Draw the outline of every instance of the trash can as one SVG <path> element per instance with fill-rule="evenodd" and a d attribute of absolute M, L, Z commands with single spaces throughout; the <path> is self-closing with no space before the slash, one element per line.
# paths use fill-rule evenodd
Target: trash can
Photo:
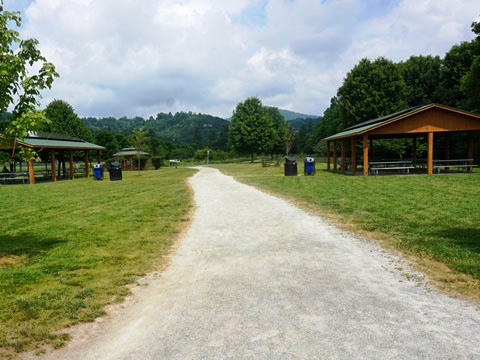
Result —
<path fill-rule="evenodd" d="M 304 162 L 304 175 L 308 176 L 309 175 L 315 175 L 315 159 L 312 157 L 305 157 Z"/>
<path fill-rule="evenodd" d="M 109 172 L 111 181 L 122 180 L 122 172 L 121 165 L 119 162 L 115 161 L 110 163 Z"/>
<path fill-rule="evenodd" d="M 96 180 L 103 180 L 104 176 L 104 169 L 102 164 L 98 163 L 96 164 L 94 164 L 93 179 Z"/>
<path fill-rule="evenodd" d="M 294 157 L 286 157 L 285 160 L 284 168 L 284 172 L 285 176 L 297 176 L 297 163 Z"/>

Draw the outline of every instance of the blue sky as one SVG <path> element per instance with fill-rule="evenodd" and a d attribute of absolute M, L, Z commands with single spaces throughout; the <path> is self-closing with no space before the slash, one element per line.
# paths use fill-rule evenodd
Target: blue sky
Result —
<path fill-rule="evenodd" d="M 56 98 L 69 102 L 81 116 L 149 116 L 161 112 L 191 111 L 229 117 L 237 103 L 250 96 L 259 96 L 264 104 L 310 114 L 322 114 L 350 69 L 361 59 L 384 56 L 395 61 L 407 60 L 410 55 L 444 55 L 453 44 L 473 39 L 469 24 L 479 15 L 478 0 L 323 0 L 142 0 L 136 2 L 129 0 L 5 0 L 5 9 L 23 11 L 22 36 L 38 38 L 43 55 L 55 64 L 60 75 L 52 89 L 43 93 L 42 105 Z"/>

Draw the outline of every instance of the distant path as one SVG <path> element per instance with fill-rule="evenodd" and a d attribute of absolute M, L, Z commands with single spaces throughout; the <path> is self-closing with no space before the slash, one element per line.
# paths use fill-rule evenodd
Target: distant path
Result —
<path fill-rule="evenodd" d="M 356 239 L 324 222 L 321 218 L 309 215 L 284 201 L 241 184 L 213 169 L 203 168 L 191 180 L 197 205 L 193 223 L 167 270 L 136 296 L 134 301 L 117 315 L 95 325 L 91 332 L 73 341 L 69 347 L 48 357 L 52 359 L 244 359 L 318 359 L 357 359 L 361 358 L 394 359 L 401 358 L 480 359 L 480 313 L 474 305 L 429 291 L 422 285 L 405 277 L 400 260 L 386 254 L 375 245 Z"/>

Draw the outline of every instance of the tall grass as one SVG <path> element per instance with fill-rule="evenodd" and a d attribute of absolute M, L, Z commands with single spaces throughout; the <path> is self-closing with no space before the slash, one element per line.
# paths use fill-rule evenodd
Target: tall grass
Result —
<path fill-rule="evenodd" d="M 185 180 L 195 172 L 189 169 L 163 169 L 156 171 L 147 171 L 138 176 L 136 172 L 124 172 L 124 181 L 80 179 L 33 185 L 0 186 L 2 228 L 0 234 L 0 358 L 12 356 L 14 352 L 41 348 L 45 343 L 56 347 L 61 346 L 69 336 L 56 331 L 79 322 L 90 321 L 103 314 L 105 305 L 122 299 L 128 292 L 125 285 L 134 282 L 136 278 L 161 265 L 176 236 L 188 220 L 188 213 L 191 206 L 191 195 Z"/>

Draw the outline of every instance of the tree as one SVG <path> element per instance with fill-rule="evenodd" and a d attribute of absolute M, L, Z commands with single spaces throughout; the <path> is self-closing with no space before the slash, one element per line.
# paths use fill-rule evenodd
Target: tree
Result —
<path fill-rule="evenodd" d="M 473 61 L 471 66 L 469 70 L 461 79 L 460 83 L 460 87 L 462 91 L 466 98 L 466 109 L 480 114 L 480 22 L 473 22 L 471 26 L 472 30 L 477 36 L 473 41 L 472 51 L 474 55 Z"/>
<path fill-rule="evenodd" d="M 120 147 L 115 137 L 111 131 L 109 130 L 102 130 L 95 135 L 95 143 L 99 145 L 104 146 L 106 149 L 104 153 L 105 158 L 110 158 L 114 155 L 113 154 L 119 151 Z"/>
<path fill-rule="evenodd" d="M 474 46 L 472 42 L 464 42 L 459 45 L 454 45 L 444 57 L 440 73 L 440 83 L 435 94 L 437 101 L 445 105 L 464 108 L 466 97 L 460 86 L 461 79 L 469 71 L 473 61 L 473 52 Z"/>
<path fill-rule="evenodd" d="M 233 113 L 228 135 L 230 144 L 234 150 L 240 153 L 251 155 L 251 162 L 253 162 L 254 153 L 270 153 L 273 149 L 274 145 L 278 142 L 278 135 L 274 130 L 272 121 L 266 112 L 260 100 L 255 97 L 250 97 L 243 102 L 239 103 Z"/>
<path fill-rule="evenodd" d="M 50 122 L 43 127 L 46 132 L 68 135 L 89 141 L 93 141 L 93 136 L 91 131 L 78 116 L 71 105 L 62 100 L 54 100 L 48 104 L 45 110 L 45 113 Z"/>
<path fill-rule="evenodd" d="M 38 40 L 34 39 L 22 40 L 19 36 L 19 32 L 9 26 L 21 27 L 21 21 L 20 12 L 9 12 L 3 10 L 3 1 L 0 2 L 0 113 L 5 113 L 9 107 L 13 108 L 11 120 L 7 125 L 4 133 L 8 141 L 15 143 L 17 138 L 23 138 L 31 131 L 37 130 L 44 123 L 48 121 L 44 113 L 35 110 L 39 104 L 40 92 L 47 88 L 51 88 L 54 78 L 58 76 L 53 64 L 47 61 L 38 49 Z M 28 161 L 35 160 L 37 156 L 33 150 L 21 148 L 18 155 Z"/>
<path fill-rule="evenodd" d="M 141 129 L 134 129 L 130 138 L 130 140 L 133 147 L 134 147 L 136 151 L 136 155 L 138 163 L 138 174 L 140 175 L 141 164 L 140 160 L 141 158 L 140 151 L 145 151 L 147 150 L 147 146 L 148 140 L 147 133 L 145 130 Z"/>
<path fill-rule="evenodd" d="M 401 74 L 407 86 L 406 95 L 406 101 L 409 107 L 426 104 L 435 101 L 435 92 L 439 85 L 440 79 L 440 71 L 442 60 L 437 56 L 434 57 L 429 55 L 430 56 L 411 56 L 407 61 L 398 63 Z"/>
<path fill-rule="evenodd" d="M 284 147 L 283 136 L 287 128 L 287 125 L 284 116 L 279 112 L 278 108 L 274 107 L 265 107 L 265 110 L 272 123 L 274 132 L 276 133 L 276 137 L 278 140 L 274 144 L 272 149 L 272 153 L 283 153 Z"/>

